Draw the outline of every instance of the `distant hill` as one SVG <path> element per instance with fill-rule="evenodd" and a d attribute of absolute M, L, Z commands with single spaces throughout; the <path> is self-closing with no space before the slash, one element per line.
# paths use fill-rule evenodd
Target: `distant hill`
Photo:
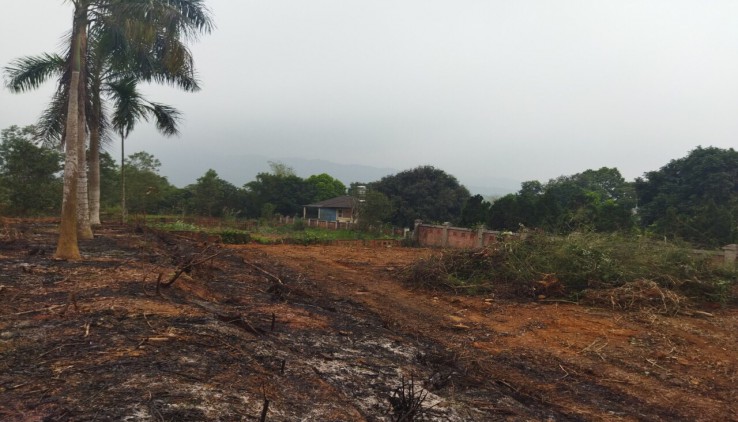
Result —
<path fill-rule="evenodd" d="M 326 173 L 348 185 L 353 182 L 371 182 L 380 179 L 386 175 L 396 173 L 397 169 L 389 168 L 383 168 L 361 165 L 341 164 L 324 160 L 312 160 L 296 158 L 286 158 L 268 157 L 260 155 L 242 154 L 225 156 L 212 154 L 200 154 L 196 157 L 186 156 L 180 157 L 167 157 L 162 160 L 161 174 L 168 177 L 169 181 L 175 185 L 182 187 L 195 182 L 200 177 L 209 169 L 214 169 L 222 179 L 226 180 L 239 187 L 255 179 L 256 174 L 270 171 L 269 162 L 274 161 L 281 162 L 293 168 L 298 176 L 305 178 L 315 174 Z"/>
<path fill-rule="evenodd" d="M 347 186 L 353 182 L 369 183 L 402 170 L 388 167 L 376 167 L 364 165 L 335 163 L 328 160 L 292 158 L 278 158 L 252 154 L 236 154 L 227 156 L 212 154 L 199 154 L 195 157 L 182 151 L 182 155 L 175 153 L 162 158 L 161 174 L 167 177 L 172 184 L 182 187 L 196 182 L 197 178 L 203 176 L 208 169 L 214 169 L 221 178 L 239 187 L 255 179 L 256 174 L 270 171 L 269 161 L 276 161 L 281 162 L 293 168 L 298 176 L 305 178 L 315 174 L 326 173 L 340 180 Z M 473 180 L 468 183 L 463 178 L 459 178 L 460 182 L 468 188 L 472 194 L 480 194 L 486 197 L 491 196 L 499 196 L 517 191 L 520 186 L 520 182 L 502 178 L 491 178 L 487 180 Z"/>

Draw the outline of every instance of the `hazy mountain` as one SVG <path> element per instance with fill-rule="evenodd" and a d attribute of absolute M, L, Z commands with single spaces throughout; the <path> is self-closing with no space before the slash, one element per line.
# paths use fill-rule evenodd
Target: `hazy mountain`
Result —
<path fill-rule="evenodd" d="M 353 182 L 369 183 L 402 170 L 386 167 L 377 167 L 362 165 L 337 163 L 325 160 L 314 159 L 288 158 L 279 158 L 248 154 L 225 155 L 201 153 L 194 157 L 188 153 L 183 152 L 180 154 L 174 153 L 162 160 L 161 174 L 167 177 L 172 184 L 181 187 L 194 183 L 209 169 L 214 169 L 221 178 L 239 187 L 255 179 L 256 175 L 261 172 L 266 172 L 270 170 L 269 161 L 281 162 L 293 168 L 298 176 L 305 178 L 315 174 L 326 173 L 340 180 L 347 186 Z M 459 177 L 460 183 L 464 184 L 472 194 L 481 194 L 485 196 L 498 196 L 517 191 L 520 187 L 520 182 L 515 180 L 500 178 L 490 178 L 486 180 L 476 180 L 466 181 Z"/>

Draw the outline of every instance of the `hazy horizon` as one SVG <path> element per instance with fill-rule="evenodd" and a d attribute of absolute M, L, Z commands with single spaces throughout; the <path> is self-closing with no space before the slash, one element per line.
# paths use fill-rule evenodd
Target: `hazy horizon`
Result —
<path fill-rule="evenodd" d="M 128 152 L 147 150 L 163 162 L 163 173 L 204 173 L 204 155 L 252 155 L 313 160 L 401 170 L 430 164 L 457 177 L 463 184 L 484 186 L 486 180 L 541 181 L 603 167 L 617 167 L 628 181 L 686 155 L 697 146 L 729 148 L 736 144 L 738 99 L 738 3 L 727 1 L 548 1 L 408 0 L 403 2 L 334 0 L 272 2 L 209 0 L 217 28 L 192 46 L 203 90 L 192 95 L 167 87 L 147 87 L 149 98 L 178 107 L 185 115 L 180 138 L 164 139 L 144 122 L 135 129 L 125 146 Z M 60 50 L 60 41 L 71 23 L 72 5 L 61 1 L 28 0 L 8 3 L 0 19 L 0 33 L 7 41 L 0 46 L 0 64 L 5 66 L 18 57 Z M 51 83 L 34 93 L 12 94 L 5 88 L 0 93 L 0 128 L 34 123 L 54 90 Z M 119 157 L 119 143 L 108 146 L 113 157 Z"/>

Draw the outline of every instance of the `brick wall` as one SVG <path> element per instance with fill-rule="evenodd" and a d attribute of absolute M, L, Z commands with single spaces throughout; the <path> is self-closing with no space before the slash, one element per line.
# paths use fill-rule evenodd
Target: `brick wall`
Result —
<path fill-rule="evenodd" d="M 433 247 L 445 247 L 463 249 L 470 249 L 486 247 L 495 243 L 500 236 L 501 232 L 482 229 L 470 229 L 466 228 L 452 227 L 448 224 L 442 225 L 432 225 L 416 223 L 414 234 L 414 238 L 420 246 Z"/>

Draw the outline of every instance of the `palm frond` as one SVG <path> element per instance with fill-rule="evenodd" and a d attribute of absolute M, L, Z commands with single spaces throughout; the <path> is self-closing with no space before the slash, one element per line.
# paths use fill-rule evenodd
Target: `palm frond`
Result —
<path fill-rule="evenodd" d="M 64 145 L 65 129 L 68 100 L 68 94 L 67 90 L 60 86 L 53 95 L 51 101 L 41 115 L 36 125 L 37 137 L 42 141 L 44 145 L 58 147 Z"/>
<path fill-rule="evenodd" d="M 143 100 L 137 89 L 137 83 L 136 79 L 131 77 L 115 81 L 108 82 L 107 89 L 111 96 L 113 101 L 113 110 L 111 122 L 113 129 L 122 136 L 126 138 L 138 120 L 148 120 L 148 111 L 146 102 Z"/>
<path fill-rule="evenodd" d="M 6 86 L 13 92 L 18 93 L 36 89 L 54 75 L 62 75 L 66 66 L 66 60 L 62 57 L 58 55 L 45 53 L 38 56 L 30 56 L 17 59 L 4 69 L 6 81 Z"/>
<path fill-rule="evenodd" d="M 183 36 L 190 39 L 195 39 L 201 34 L 208 34 L 215 28 L 212 20 L 210 11 L 202 0 L 120 0 L 116 2 L 109 2 L 107 12 L 114 16 L 132 16 L 144 22 L 148 22 L 157 27 L 162 28 L 177 37 Z"/>
<path fill-rule="evenodd" d="M 200 90 L 199 82 L 196 75 L 192 53 L 180 40 L 162 36 L 157 39 L 157 43 L 153 46 L 157 65 L 151 79 L 159 83 L 164 83 L 176 86 L 186 91 L 193 92 Z"/>
<path fill-rule="evenodd" d="M 163 104 L 150 102 L 149 105 L 149 110 L 153 115 L 156 121 L 156 126 L 159 131 L 166 136 L 171 136 L 179 134 L 178 124 L 181 119 L 181 113 L 173 107 Z"/>

